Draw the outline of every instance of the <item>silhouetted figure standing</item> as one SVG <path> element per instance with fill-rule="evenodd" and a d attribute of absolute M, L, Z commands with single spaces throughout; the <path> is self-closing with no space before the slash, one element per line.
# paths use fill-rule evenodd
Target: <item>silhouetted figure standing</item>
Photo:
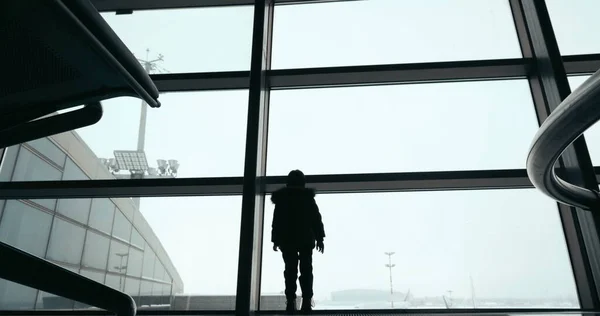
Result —
<path fill-rule="evenodd" d="M 306 188 L 304 174 L 299 170 L 293 170 L 288 174 L 286 187 L 274 192 L 271 199 L 275 206 L 272 227 L 272 234 L 273 250 L 281 249 L 285 266 L 284 276 L 285 280 L 285 293 L 287 301 L 286 311 L 291 312 L 296 311 L 296 281 L 298 277 L 298 261 L 300 264 L 300 285 L 302 292 L 302 311 L 310 311 L 313 294 L 312 253 L 316 243 L 317 251 L 324 253 L 324 245 L 323 240 L 325 236 L 322 218 L 315 200 L 315 189 Z"/>

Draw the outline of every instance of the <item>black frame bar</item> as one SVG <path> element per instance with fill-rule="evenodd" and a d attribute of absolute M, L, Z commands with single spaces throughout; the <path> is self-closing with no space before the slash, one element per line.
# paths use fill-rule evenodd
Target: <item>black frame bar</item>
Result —
<path fill-rule="evenodd" d="M 538 0 L 524 0 L 520 1 L 512 0 L 511 4 L 515 17 L 517 28 L 521 27 L 520 36 L 524 54 L 532 54 L 536 63 L 536 73 L 529 77 L 530 86 L 540 125 L 548 116 L 570 93 L 567 77 L 549 15 L 545 2 Z M 569 208 L 560 204 L 559 209 L 572 264 L 580 302 L 581 308 L 600 308 L 600 300 L 599 296 L 600 284 L 596 281 L 600 275 L 600 271 L 592 258 L 600 253 L 600 249 L 595 245 L 598 239 L 596 228 L 597 222 L 591 218 L 589 213 L 580 209 Z M 585 141 L 583 136 L 562 154 L 561 174 L 574 183 L 597 189 L 597 182 Z"/>
<path fill-rule="evenodd" d="M 259 311 L 263 230 L 264 205 L 265 199 L 264 190 L 266 177 L 266 162 L 269 104 L 269 88 L 267 84 L 266 73 L 270 68 L 274 4 L 273 0 L 256 0 L 254 11 L 254 25 L 250 77 L 250 85 L 245 160 L 245 166 L 243 182 L 242 207 L 236 304 L 236 315 L 247 315 Z"/>

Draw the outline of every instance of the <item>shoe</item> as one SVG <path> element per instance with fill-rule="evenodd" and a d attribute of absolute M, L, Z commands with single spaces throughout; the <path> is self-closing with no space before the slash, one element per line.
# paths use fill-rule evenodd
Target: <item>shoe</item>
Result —
<path fill-rule="evenodd" d="M 288 299 L 286 303 L 286 313 L 290 314 L 294 314 L 296 312 L 297 308 L 296 303 L 296 299 Z"/>
<path fill-rule="evenodd" d="M 304 299 L 303 297 L 302 301 L 301 310 L 303 312 L 308 312 L 312 311 L 313 303 L 312 298 L 308 299 L 309 298 Z"/>

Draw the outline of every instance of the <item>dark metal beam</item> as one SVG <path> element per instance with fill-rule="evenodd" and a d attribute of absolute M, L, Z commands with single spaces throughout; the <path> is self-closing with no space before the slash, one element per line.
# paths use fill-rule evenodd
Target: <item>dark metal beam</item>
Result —
<path fill-rule="evenodd" d="M 545 2 L 541 0 L 511 0 L 510 2 L 517 28 L 517 32 L 524 52 L 530 52 L 534 57 L 536 72 L 529 77 L 533 97 L 539 123 L 543 122 L 554 109 L 570 94 L 570 90 L 565 70 L 556 39 Z M 592 213 L 579 209 L 560 206 L 559 210 L 576 282 L 581 308 L 600 308 L 599 288 L 600 266 L 598 261 L 600 253 L 596 228 L 597 220 Z M 589 188 L 598 188 L 594 172 L 584 139 L 582 137 L 563 153 L 560 172 L 569 182 Z"/>
<path fill-rule="evenodd" d="M 475 80 L 517 78 L 523 78 L 531 73 L 531 59 L 508 59 L 504 60 L 492 60 L 428 63 L 361 66 L 330 67 L 318 68 L 272 70 L 267 72 L 268 84 L 273 89 L 311 88 L 318 87 L 386 84 Z M 248 89 L 250 71 L 236 71 L 234 72 L 197 73 L 165 74 L 156 74 L 151 77 L 161 92 L 175 91 Z"/>
<path fill-rule="evenodd" d="M 254 0 L 92 0 L 92 2 L 98 11 L 127 11 L 159 9 L 189 8 L 216 7 L 231 6 L 250 5 L 254 5 Z M 296 4 L 312 4 L 328 2 L 353 1 L 362 1 L 360 0 L 275 0 L 275 3 L 279 5 Z"/>
<path fill-rule="evenodd" d="M 526 176 L 525 170 L 497 170 L 495 171 L 473 171 L 410 173 L 353 174 L 335 175 L 310 175 L 306 177 L 307 185 L 314 188 L 320 193 L 350 193 L 373 192 L 395 192 L 418 191 L 456 190 L 485 189 L 526 188 L 534 188 Z M 268 178 L 267 193 L 271 193 L 285 184 L 285 176 Z"/>
<path fill-rule="evenodd" d="M 530 71 L 530 59 L 505 59 L 503 60 L 492 60 L 445 62 L 360 66 L 333 67 L 300 69 L 272 70 L 269 74 L 269 85 L 274 89 L 302 88 L 324 86 L 342 86 L 397 83 L 472 80 L 526 77 Z"/>
<path fill-rule="evenodd" d="M 204 178 L 108 180 L 61 181 L 21 182 L 0 182 L 0 199 L 88 198 L 111 197 L 155 197 L 188 196 L 242 195 L 243 177 L 230 177 L 228 178 Z M 489 170 L 467 171 L 388 173 L 325 175 L 307 175 L 307 184 L 322 193 L 348 193 L 388 191 L 399 192 L 421 190 L 425 191 L 438 190 L 502 189 L 507 188 L 533 188 L 524 169 L 516 170 Z M 266 187 L 260 189 L 261 194 L 270 193 L 285 183 L 283 175 L 265 178 Z"/>
<path fill-rule="evenodd" d="M 569 74 L 590 74 L 590 75 L 600 69 L 600 54 L 589 54 L 585 55 L 577 55 L 563 56 L 563 61 L 566 73 Z"/>
<path fill-rule="evenodd" d="M 17 182 L 0 182 L 0 199 L 73 198 L 116 197 L 186 196 L 225 195 L 241 195 L 243 181 L 241 177 L 233 177 L 231 178 L 194 178 L 160 179 L 103 180 L 63 181 Z"/>
<path fill-rule="evenodd" d="M 157 75 L 151 75 L 151 78 L 160 92 L 191 91 L 222 90 L 249 89 L 249 71 L 236 71 L 234 72 L 222 72 L 200 73 L 161 74 Z"/>
<path fill-rule="evenodd" d="M 264 203 L 265 199 L 264 191 L 265 185 L 269 105 L 269 88 L 267 84 L 266 74 L 271 65 L 271 54 L 273 27 L 273 18 L 274 4 L 273 0 L 256 0 L 254 8 L 254 16 L 248 112 L 244 174 L 243 183 L 242 206 L 237 286 L 236 297 L 236 315 L 247 315 L 259 311 L 263 232 Z"/>

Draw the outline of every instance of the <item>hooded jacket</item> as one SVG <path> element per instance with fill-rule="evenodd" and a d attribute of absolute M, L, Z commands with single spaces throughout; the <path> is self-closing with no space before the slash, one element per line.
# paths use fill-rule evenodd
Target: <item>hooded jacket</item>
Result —
<path fill-rule="evenodd" d="M 305 188 L 286 187 L 276 191 L 272 195 L 271 200 L 275 205 L 272 227 L 272 236 L 271 241 L 276 245 L 283 248 L 289 247 L 298 249 L 307 247 L 314 248 L 316 241 L 322 241 L 325 236 L 324 227 L 319 209 L 315 200 L 315 189 Z"/>

